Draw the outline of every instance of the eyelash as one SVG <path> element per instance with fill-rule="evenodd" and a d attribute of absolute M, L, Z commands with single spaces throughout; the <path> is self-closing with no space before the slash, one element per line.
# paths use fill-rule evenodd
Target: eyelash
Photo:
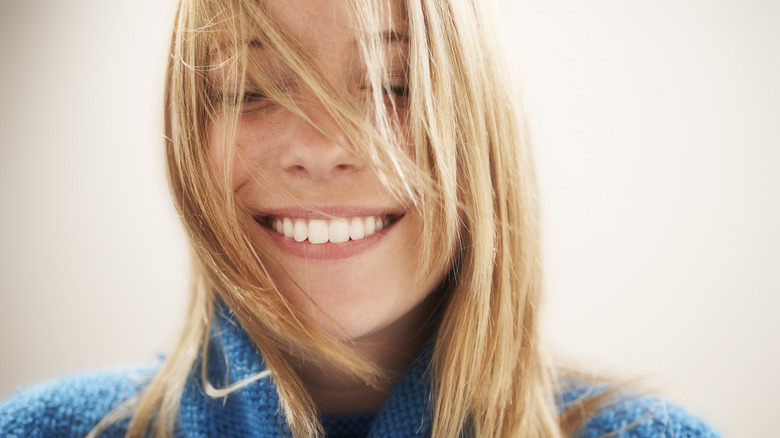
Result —
<path fill-rule="evenodd" d="M 408 84 L 400 84 L 396 85 L 392 84 L 393 85 L 387 85 L 383 86 L 383 92 L 386 94 L 392 94 L 399 97 L 408 97 L 409 93 L 409 88 Z"/>
<path fill-rule="evenodd" d="M 258 101 L 264 100 L 268 97 L 262 93 L 258 91 L 245 91 L 243 95 L 243 99 L 242 100 L 244 104 L 250 103 Z"/>
<path fill-rule="evenodd" d="M 399 99 L 406 99 L 409 95 L 409 85 L 404 83 L 405 84 L 387 84 L 382 86 L 382 92 L 385 96 L 392 97 Z M 267 96 L 258 90 L 246 90 L 240 97 L 241 101 L 240 103 L 245 106 L 247 105 L 259 103 L 267 100 Z M 239 96 L 231 93 L 222 93 L 217 97 L 219 102 L 227 103 L 229 105 L 239 105 Z M 369 89 L 371 87 L 364 87 L 365 89 Z"/>
<path fill-rule="evenodd" d="M 236 106 L 240 103 L 244 107 L 242 111 L 256 111 L 264 108 L 271 103 L 268 99 L 266 95 L 259 91 L 250 89 L 245 91 L 242 95 L 227 92 L 219 94 L 217 97 L 217 101 L 221 103 L 225 103 L 230 106 Z"/>

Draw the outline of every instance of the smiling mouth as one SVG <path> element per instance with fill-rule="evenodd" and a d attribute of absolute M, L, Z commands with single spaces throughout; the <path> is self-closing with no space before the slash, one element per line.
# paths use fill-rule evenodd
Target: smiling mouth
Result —
<path fill-rule="evenodd" d="M 312 244 L 337 243 L 343 243 L 351 240 L 356 241 L 364 239 L 383 230 L 401 219 L 403 215 L 388 214 L 375 216 L 363 216 L 347 218 L 310 219 L 270 216 L 256 216 L 256 221 L 266 228 L 286 237 L 299 242 L 307 241 Z"/>

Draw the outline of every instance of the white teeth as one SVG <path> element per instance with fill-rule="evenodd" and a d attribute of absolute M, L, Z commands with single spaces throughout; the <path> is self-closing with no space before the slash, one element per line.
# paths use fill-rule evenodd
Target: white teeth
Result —
<path fill-rule="evenodd" d="M 327 242 L 329 238 L 329 229 L 328 224 L 325 220 L 313 219 L 309 221 L 308 230 L 308 238 L 311 243 L 318 244 Z"/>
<path fill-rule="evenodd" d="M 294 226 L 292 220 L 289 218 L 284 218 L 283 220 L 279 220 L 278 218 L 273 221 L 276 222 L 281 222 L 283 231 L 284 232 L 280 233 L 285 235 L 285 237 L 292 238 L 294 233 Z"/>
<path fill-rule="evenodd" d="M 369 217 L 341 218 L 335 218 L 330 220 L 320 219 L 295 219 L 287 217 L 283 218 L 273 218 L 270 223 L 270 228 L 288 238 L 292 238 L 299 242 L 306 240 L 313 244 L 320 244 L 328 242 L 341 243 L 351 240 L 360 240 L 384 229 L 390 222 L 390 217 L 367 216 Z"/>
<path fill-rule="evenodd" d="M 350 237 L 350 226 L 348 220 L 344 218 L 339 218 L 330 221 L 329 228 L 329 241 L 336 243 L 340 243 L 348 241 Z"/>
<path fill-rule="evenodd" d="M 366 217 L 365 219 L 364 217 L 365 231 L 365 235 L 367 236 L 373 234 L 375 231 L 375 227 L 376 221 L 375 223 L 374 217 Z"/>
<path fill-rule="evenodd" d="M 353 218 L 350 222 L 349 237 L 354 240 L 362 239 L 366 235 L 365 228 L 365 221 L 361 218 Z"/>
<path fill-rule="evenodd" d="M 301 242 L 307 238 L 307 225 L 305 221 L 301 219 L 296 219 L 294 223 L 293 237 L 297 242 Z"/>

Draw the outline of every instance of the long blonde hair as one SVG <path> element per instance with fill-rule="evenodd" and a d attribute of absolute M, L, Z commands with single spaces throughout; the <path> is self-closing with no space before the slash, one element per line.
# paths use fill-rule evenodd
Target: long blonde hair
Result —
<path fill-rule="evenodd" d="M 179 342 L 145 391 L 133 402 L 128 436 L 172 436 L 183 388 L 206 345 L 217 299 L 226 302 L 258 347 L 276 384 L 284 413 L 295 437 L 307 437 L 322 434 L 313 401 L 283 352 L 293 350 L 304 359 L 324 356 L 372 385 L 382 378 L 381 369 L 345 344 L 329 336 L 289 305 L 264 268 L 260 255 L 241 229 L 240 206 L 225 187 L 230 168 L 216 173 L 207 145 L 207 128 L 218 114 L 231 116 L 235 128 L 241 104 L 213 91 L 231 89 L 240 97 L 247 79 L 263 85 L 272 99 L 305 120 L 293 101 L 246 53 L 247 34 L 269 48 L 312 90 L 350 140 L 342 146 L 376 168 L 383 181 L 397 197 L 419 211 L 424 221 L 421 275 L 433 275 L 444 268 L 449 273 L 430 371 L 432 376 L 432 436 L 457 437 L 463 432 L 481 437 L 557 437 L 577 422 L 569 416 L 561 425 L 554 403 L 554 378 L 538 337 L 537 319 L 541 282 L 536 190 L 530 150 L 519 108 L 478 0 L 404 0 L 408 28 L 409 62 L 408 133 L 416 149 L 411 158 L 393 146 L 397 113 L 388 109 L 381 88 L 383 70 L 381 48 L 370 38 L 359 38 L 372 92 L 370 117 L 340 95 L 322 78 L 307 57 L 254 0 L 181 0 L 172 41 L 165 96 L 165 147 L 171 191 L 191 242 L 194 268 L 190 309 Z M 351 5 L 358 28 L 375 29 L 383 9 L 380 1 L 355 0 Z M 214 70 L 221 69 L 220 84 L 214 86 Z"/>

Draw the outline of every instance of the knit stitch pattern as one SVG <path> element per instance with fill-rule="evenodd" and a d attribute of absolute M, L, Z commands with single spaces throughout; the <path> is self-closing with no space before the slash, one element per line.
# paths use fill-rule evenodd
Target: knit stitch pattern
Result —
<path fill-rule="evenodd" d="M 85 374 L 46 383 L 21 391 L 0 406 L 0 436 L 18 438 L 83 437 L 112 409 L 141 390 L 155 372 L 157 365 L 109 372 Z M 280 410 L 278 396 L 272 378 L 264 378 L 223 398 L 213 399 L 204 393 L 199 362 L 193 369 L 183 394 L 175 434 L 181 437 L 258 437 L 290 437 L 291 433 Z M 426 370 L 430 361 L 431 349 L 425 347 L 388 397 L 381 411 L 375 415 L 366 414 L 331 416 L 322 419 L 326 430 L 338 431 L 344 436 L 379 438 L 410 437 L 429 437 L 431 432 L 430 383 Z M 720 437 L 707 424 L 676 406 L 657 398 L 633 397 L 610 406 L 588 421 L 578 436 L 582 438 L 594 438 L 612 432 L 621 431 L 614 436 L 624 438 L 714 438 Z M 207 373 L 213 386 L 221 387 L 256 374 L 264 369 L 262 358 L 246 332 L 223 309 L 213 325 Z M 569 386 L 558 398 L 561 409 L 565 409 L 593 388 L 580 384 Z M 121 421 L 100 436 L 113 438 L 122 436 L 128 421 Z"/>
<path fill-rule="evenodd" d="M 628 391 L 614 396 L 612 401 L 595 416 L 588 421 L 576 436 L 580 438 L 595 438 L 607 435 L 623 438 L 668 438 L 720 438 L 719 434 L 699 418 L 691 415 L 681 408 L 660 398 L 640 395 Z M 606 390 L 606 387 L 592 387 L 577 381 L 570 381 L 565 384 L 563 392 L 557 396 L 560 411 L 567 409 L 584 398 L 596 395 Z"/>

